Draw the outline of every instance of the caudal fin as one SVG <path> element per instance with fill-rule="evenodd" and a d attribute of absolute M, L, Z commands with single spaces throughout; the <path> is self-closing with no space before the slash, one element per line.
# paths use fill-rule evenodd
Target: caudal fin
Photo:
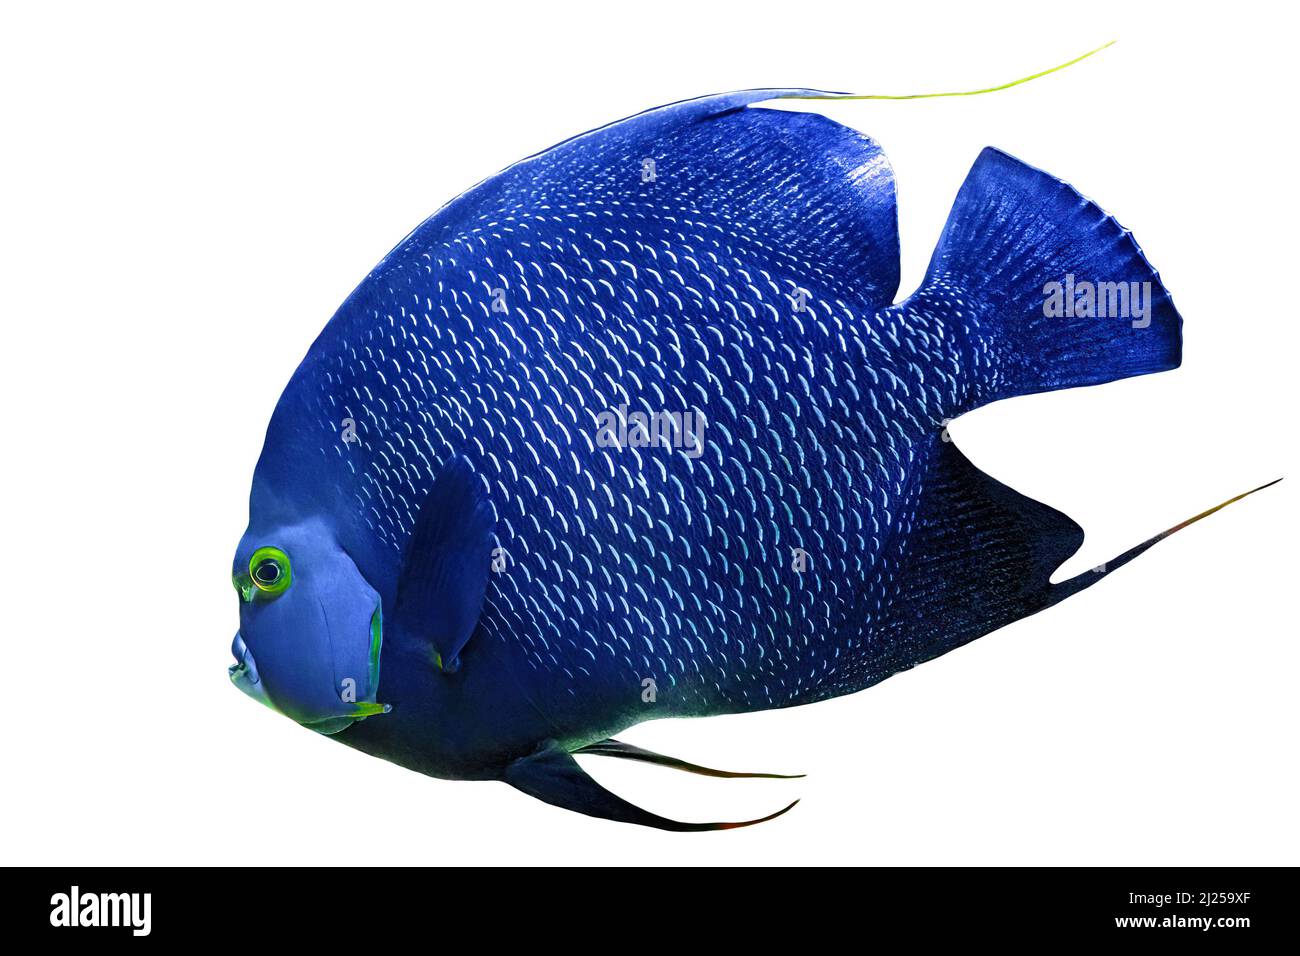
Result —
<path fill-rule="evenodd" d="M 904 306 L 958 319 L 967 332 L 967 365 L 974 377 L 960 413 L 998 399 L 1030 393 L 1101 383 L 1177 367 L 1181 359 L 1181 319 L 1157 273 L 1127 230 L 1073 187 L 998 150 L 989 147 L 982 152 L 960 190 L 920 290 Z"/>

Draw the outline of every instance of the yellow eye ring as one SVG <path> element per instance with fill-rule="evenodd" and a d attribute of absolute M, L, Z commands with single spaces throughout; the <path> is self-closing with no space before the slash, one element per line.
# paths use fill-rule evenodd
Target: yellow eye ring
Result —
<path fill-rule="evenodd" d="M 252 584 L 259 590 L 269 596 L 277 596 L 285 592 L 292 584 L 292 570 L 288 556 L 280 549 L 268 546 L 256 549 L 250 558 L 248 573 Z"/>

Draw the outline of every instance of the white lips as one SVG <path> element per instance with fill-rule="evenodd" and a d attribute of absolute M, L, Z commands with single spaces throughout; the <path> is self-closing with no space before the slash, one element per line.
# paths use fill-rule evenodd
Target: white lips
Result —
<path fill-rule="evenodd" d="M 271 709 L 276 709 L 270 701 L 260 680 L 253 655 L 244 642 L 241 634 L 237 632 L 232 643 L 232 653 L 237 663 L 229 668 L 230 679 L 242 692 Z"/>

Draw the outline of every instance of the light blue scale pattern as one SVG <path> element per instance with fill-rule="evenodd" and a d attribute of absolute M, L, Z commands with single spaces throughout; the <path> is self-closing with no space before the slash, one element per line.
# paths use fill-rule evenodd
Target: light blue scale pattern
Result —
<path fill-rule="evenodd" d="M 492 577 L 476 637 L 524 658 L 548 701 L 636 691 L 645 677 L 657 681 L 661 715 L 704 714 L 790 705 L 847 693 L 883 676 L 874 665 L 890 656 L 873 627 L 895 588 L 894 569 L 917 511 L 924 458 L 968 387 L 963 332 L 946 326 L 962 313 L 959 293 L 935 310 L 889 307 L 897 286 L 898 256 L 892 173 L 874 142 L 815 115 L 751 108 L 736 98 L 698 101 L 652 112 L 554 148 L 487 181 L 441 210 L 392 251 L 339 310 L 291 384 L 278 428 L 292 430 L 323 495 L 350 501 L 367 529 L 397 561 L 423 497 L 449 456 L 465 454 L 486 483 L 508 569 Z M 623 404 L 646 412 L 700 410 L 707 420 L 704 455 L 696 459 L 666 448 L 598 448 L 597 414 Z M 358 443 L 340 440 L 344 418 L 355 419 Z M 794 547 L 810 555 L 804 574 L 791 569 Z M 655 180 L 642 182 L 645 159 L 654 159 Z M 806 312 L 795 308 L 799 289 L 807 290 Z"/>

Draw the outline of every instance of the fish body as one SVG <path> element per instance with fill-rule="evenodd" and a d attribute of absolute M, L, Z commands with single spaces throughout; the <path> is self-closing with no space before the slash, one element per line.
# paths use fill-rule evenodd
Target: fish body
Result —
<path fill-rule="evenodd" d="M 900 263 L 893 173 L 876 142 L 817 115 L 755 107 L 756 101 L 811 91 L 759 90 L 676 103 L 577 137 L 511 167 L 455 199 L 413 231 L 356 288 L 312 346 L 275 409 L 254 478 L 248 529 L 234 559 L 242 611 L 235 680 L 260 699 L 348 745 L 434 776 L 506 780 L 541 799 L 594 815 L 676 829 L 711 828 L 663 820 L 606 792 L 578 769 L 570 754 L 584 750 L 702 770 L 608 740 L 636 722 L 788 707 L 854 692 L 1053 603 L 1111 572 L 1151 542 L 1101 571 L 1053 586 L 1048 577 L 1083 540 L 1073 521 L 981 474 L 947 438 L 947 421 L 996 399 L 1173 368 L 1180 362 L 1181 318 L 1130 234 L 1071 187 L 996 150 L 985 150 L 962 188 L 921 289 L 896 305 Z M 1147 292 L 1141 317 L 1050 316 L 1044 288 L 1069 276 Z M 280 550 L 256 567 L 252 555 L 268 545 Z"/>

